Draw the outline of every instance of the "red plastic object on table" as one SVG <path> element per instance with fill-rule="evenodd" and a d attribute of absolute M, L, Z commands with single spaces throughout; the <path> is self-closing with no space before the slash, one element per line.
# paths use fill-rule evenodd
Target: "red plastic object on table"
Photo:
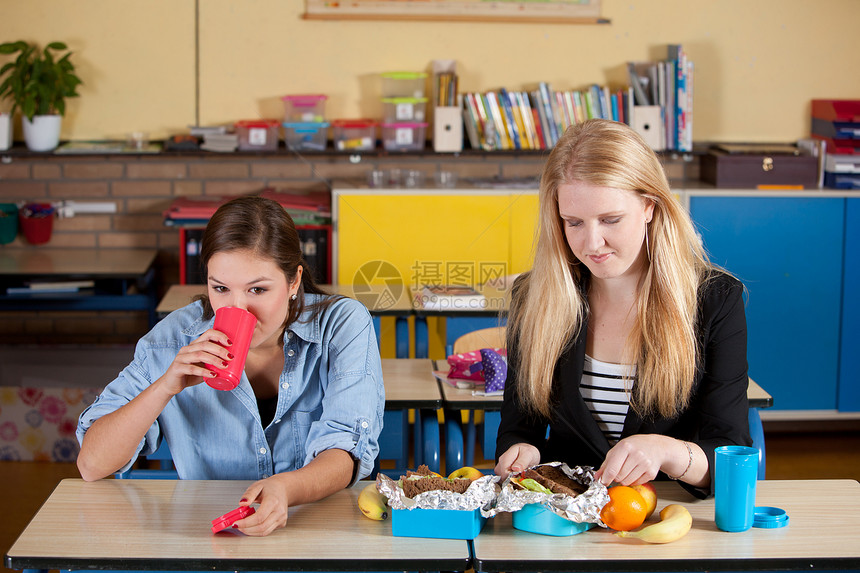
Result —
<path fill-rule="evenodd" d="M 213 533 L 217 533 L 233 526 L 236 521 L 243 519 L 255 513 L 255 508 L 248 506 L 241 506 L 217 518 L 212 520 L 212 524 L 211 529 Z"/>

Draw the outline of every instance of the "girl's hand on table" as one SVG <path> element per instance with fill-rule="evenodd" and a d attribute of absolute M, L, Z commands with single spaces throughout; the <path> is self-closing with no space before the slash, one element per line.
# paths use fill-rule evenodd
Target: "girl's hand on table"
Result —
<path fill-rule="evenodd" d="M 171 394 L 175 395 L 188 387 L 200 384 L 206 379 L 214 377 L 213 372 L 205 367 L 209 365 L 219 368 L 224 368 L 233 357 L 229 349 L 230 343 L 227 335 L 215 329 L 209 329 L 198 338 L 186 346 L 181 348 L 171 364 L 161 379 L 163 387 Z"/>
<path fill-rule="evenodd" d="M 522 471 L 539 463 L 540 461 L 540 451 L 534 446 L 527 443 L 519 443 L 512 446 L 504 453 L 499 457 L 499 461 L 493 470 L 496 474 L 504 478 L 510 474 Z"/>
<path fill-rule="evenodd" d="M 239 505 L 246 506 L 256 503 L 260 504 L 254 514 L 236 522 L 237 529 L 248 536 L 267 536 L 276 530 L 286 526 L 288 514 L 289 498 L 285 482 L 274 476 L 256 482 L 249 486 L 244 493 Z"/>

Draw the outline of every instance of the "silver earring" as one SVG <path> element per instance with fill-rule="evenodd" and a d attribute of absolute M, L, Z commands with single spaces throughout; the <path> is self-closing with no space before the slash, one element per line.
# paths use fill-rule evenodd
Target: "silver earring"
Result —
<path fill-rule="evenodd" d="M 292 294 L 290 298 L 293 302 L 294 301 L 297 299 L 297 294 L 295 293 L 293 295 Z"/>

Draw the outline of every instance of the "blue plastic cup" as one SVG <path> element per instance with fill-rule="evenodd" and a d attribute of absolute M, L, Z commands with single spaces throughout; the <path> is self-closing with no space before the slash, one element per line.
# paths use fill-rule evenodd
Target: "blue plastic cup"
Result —
<path fill-rule="evenodd" d="M 753 524 L 755 508 L 755 496 L 759 457 L 759 452 L 757 448 L 742 446 L 723 446 L 715 448 L 715 521 L 718 528 L 727 532 L 747 531 Z"/>

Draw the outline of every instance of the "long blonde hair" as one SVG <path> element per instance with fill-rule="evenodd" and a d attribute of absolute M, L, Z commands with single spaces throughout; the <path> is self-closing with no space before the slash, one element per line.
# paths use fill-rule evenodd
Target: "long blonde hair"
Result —
<path fill-rule="evenodd" d="M 508 346 L 515 349 L 519 397 L 529 410 L 550 417 L 555 365 L 583 327 L 589 310 L 584 286 L 589 279 L 588 269 L 579 263 L 567 243 L 558 204 L 558 188 L 565 183 L 580 181 L 599 186 L 631 191 L 654 204 L 653 217 L 647 228 L 648 260 L 637 303 L 637 319 L 625 345 L 627 362 L 636 365 L 636 378 L 631 397 L 631 408 L 643 417 L 656 414 L 672 418 L 688 405 L 698 361 L 696 330 L 698 289 L 711 267 L 689 216 L 673 195 L 658 157 L 635 131 L 621 123 L 605 120 L 590 120 L 567 129 L 550 154 L 542 174 L 539 198 L 539 223 L 533 269 L 516 282 L 508 322 Z"/>

